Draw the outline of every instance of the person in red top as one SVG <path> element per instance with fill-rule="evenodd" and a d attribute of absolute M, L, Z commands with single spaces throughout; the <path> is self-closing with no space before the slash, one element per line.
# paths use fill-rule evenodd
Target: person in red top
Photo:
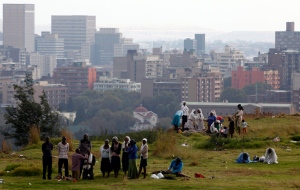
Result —
<path fill-rule="evenodd" d="M 80 153 L 80 149 L 78 148 L 77 147 L 75 154 L 72 155 L 72 177 L 76 179 L 77 180 L 79 180 L 80 174 L 80 168 L 81 160 L 87 160 L 88 158 L 81 155 Z"/>

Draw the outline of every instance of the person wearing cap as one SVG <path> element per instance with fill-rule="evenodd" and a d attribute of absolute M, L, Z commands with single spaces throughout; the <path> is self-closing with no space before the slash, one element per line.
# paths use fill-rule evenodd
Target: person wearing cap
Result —
<path fill-rule="evenodd" d="M 106 177 L 109 177 L 111 170 L 111 163 L 110 161 L 111 157 L 111 153 L 110 148 L 109 141 L 108 139 L 105 140 L 105 144 L 100 147 L 101 163 L 100 169 L 103 175 L 104 178 L 105 176 L 105 173 L 107 173 L 107 176 Z"/>
<path fill-rule="evenodd" d="M 118 142 L 118 139 L 115 135 L 112 139 L 112 144 L 110 148 L 111 152 L 111 168 L 114 172 L 114 175 L 117 179 L 119 172 L 121 163 L 120 162 L 120 157 L 122 144 Z"/>
<path fill-rule="evenodd" d="M 185 124 L 188 120 L 189 113 L 189 109 L 186 105 L 186 102 L 184 101 L 181 107 L 182 112 L 183 110 L 182 121 L 182 131 L 184 131 Z"/>
<path fill-rule="evenodd" d="M 136 163 L 136 159 L 138 158 L 137 154 L 138 148 L 136 144 L 136 141 L 133 139 L 131 139 L 127 151 L 129 154 L 129 160 L 128 175 L 128 179 L 133 179 L 138 177 L 138 175 Z"/>
<path fill-rule="evenodd" d="M 68 157 L 69 147 L 69 143 L 66 142 L 66 137 L 64 136 L 63 135 L 62 140 L 57 146 L 58 152 L 58 175 L 62 176 L 62 166 L 64 165 L 65 172 L 65 176 L 68 177 L 69 174 L 68 169 Z"/>
<path fill-rule="evenodd" d="M 182 173 L 183 163 L 181 159 L 182 158 L 177 157 L 176 159 L 172 160 L 172 161 L 169 167 L 167 172 L 178 175 L 178 174 Z"/>
<path fill-rule="evenodd" d="M 92 146 L 90 141 L 88 137 L 88 134 L 84 134 L 83 138 L 84 139 L 80 140 L 79 144 L 80 154 L 84 156 L 86 155 L 87 151 L 87 149 L 92 150 Z M 80 175 L 81 177 L 83 166 L 83 159 L 80 166 Z"/>
<path fill-rule="evenodd" d="M 122 144 L 122 169 L 124 173 L 124 176 L 128 175 L 127 174 L 128 169 L 129 165 L 129 153 L 127 151 L 129 145 L 130 139 L 129 135 L 128 137 L 127 135 L 124 139 L 124 142 Z"/>
<path fill-rule="evenodd" d="M 144 138 L 143 139 L 140 151 L 140 164 L 138 176 L 139 177 L 141 173 L 142 169 L 144 169 L 144 180 L 146 177 L 146 170 L 148 155 L 148 149 L 147 140 L 148 139 Z"/>

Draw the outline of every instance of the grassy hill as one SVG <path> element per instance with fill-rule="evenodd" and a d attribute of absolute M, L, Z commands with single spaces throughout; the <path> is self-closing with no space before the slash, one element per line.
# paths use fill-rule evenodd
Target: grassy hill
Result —
<path fill-rule="evenodd" d="M 172 131 L 166 132 L 148 132 L 149 138 L 152 137 L 149 146 L 148 172 L 167 169 L 171 160 L 175 157 L 180 156 L 184 163 L 183 172 L 191 177 L 189 181 L 182 178 L 177 178 L 177 180 L 155 179 L 151 179 L 149 173 L 147 179 L 137 179 L 129 180 L 120 175 L 115 179 L 111 173 L 110 178 L 102 178 L 100 171 L 100 160 L 99 149 L 103 142 L 102 140 L 92 140 L 93 147 L 92 152 L 97 157 L 97 162 L 94 169 L 95 175 L 95 180 L 91 181 L 82 181 L 76 182 L 52 180 L 42 180 L 41 170 L 42 166 L 42 161 L 41 142 L 37 145 L 31 145 L 18 152 L 6 154 L 1 152 L 0 167 L 0 177 L 5 183 L 0 184 L 0 188 L 5 189 L 115 189 L 256 189 L 300 189 L 300 164 L 299 160 L 300 156 L 300 142 L 291 142 L 291 140 L 300 141 L 300 116 L 287 116 L 283 115 L 273 118 L 269 116 L 258 118 L 248 115 L 245 118 L 249 125 L 248 132 L 245 137 L 241 137 L 236 134 L 233 139 L 212 138 L 206 134 L 194 133 L 186 133 L 178 134 Z M 254 155 L 263 156 L 267 147 L 274 147 L 278 156 L 278 164 L 251 163 L 247 164 L 238 164 L 234 161 L 242 151 L 248 152 L 252 158 Z M 139 141 L 138 145 L 140 148 L 141 142 L 140 136 L 147 136 L 147 131 L 140 134 L 131 134 Z M 53 160 L 53 179 L 57 174 L 57 159 Z M 201 179 L 193 177 L 195 172 L 203 174 L 206 178 Z M 215 151 L 220 148 L 215 146 L 216 142 L 223 144 L 223 150 Z M 277 136 L 280 137 L 280 142 L 273 142 L 272 139 Z M 60 139 L 52 139 L 52 143 L 57 144 Z M 78 141 L 72 141 L 74 147 L 78 147 Z M 188 147 L 180 146 L 184 143 L 188 144 Z M 56 149 L 52 155 L 57 155 Z M 71 156 L 73 152 L 68 153 Z"/>

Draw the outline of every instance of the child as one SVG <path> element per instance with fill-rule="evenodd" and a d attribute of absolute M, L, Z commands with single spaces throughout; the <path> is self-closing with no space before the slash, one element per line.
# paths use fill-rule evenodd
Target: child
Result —
<path fill-rule="evenodd" d="M 248 122 L 245 122 L 244 118 L 242 121 L 242 125 L 243 131 L 242 130 L 243 134 L 246 134 L 247 130 L 247 126 L 248 127 L 250 126 L 246 123 Z"/>

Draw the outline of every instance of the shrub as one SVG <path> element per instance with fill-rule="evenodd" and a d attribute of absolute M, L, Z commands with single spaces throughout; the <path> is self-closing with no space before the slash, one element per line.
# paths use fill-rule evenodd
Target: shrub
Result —
<path fill-rule="evenodd" d="M 11 171 L 15 169 L 16 168 L 21 166 L 21 164 L 10 164 L 9 166 L 8 164 L 4 170 L 5 171 Z"/>
<path fill-rule="evenodd" d="M 163 130 L 159 130 L 161 131 L 158 131 L 156 141 L 154 145 L 154 148 L 153 155 L 158 156 L 166 156 L 173 155 L 173 157 L 176 152 L 176 135 L 174 131 L 164 132 Z"/>
<path fill-rule="evenodd" d="M 34 125 L 30 127 L 29 134 L 29 143 L 30 145 L 34 144 L 38 144 L 40 141 L 40 132 L 38 127 Z"/>
<path fill-rule="evenodd" d="M 42 170 L 40 168 L 36 167 L 26 167 L 20 166 L 22 167 L 18 167 L 13 170 L 11 174 L 13 176 L 37 176 L 42 174 Z"/>
<path fill-rule="evenodd" d="M 61 130 L 61 135 L 66 137 L 67 141 L 69 144 L 69 151 L 74 151 L 74 147 L 72 142 L 73 136 L 72 132 L 71 132 L 64 128 L 64 129 Z"/>

